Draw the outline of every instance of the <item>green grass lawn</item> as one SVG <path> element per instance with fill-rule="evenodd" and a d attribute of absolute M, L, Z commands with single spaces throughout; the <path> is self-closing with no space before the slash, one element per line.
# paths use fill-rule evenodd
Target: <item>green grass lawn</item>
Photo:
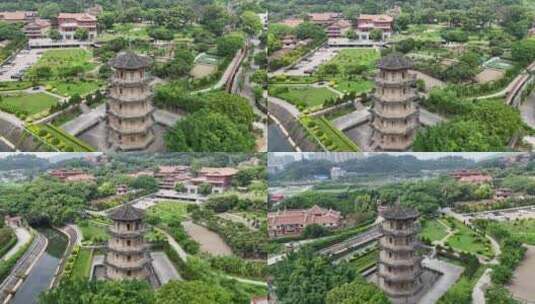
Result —
<path fill-rule="evenodd" d="M 55 50 L 47 50 L 29 70 L 28 69 L 27 75 L 33 75 L 38 67 L 50 67 L 54 78 L 62 75 L 68 71 L 69 68 L 80 67 L 82 71 L 86 72 L 94 69 L 96 65 L 93 60 L 93 56 L 91 52 L 83 49 L 59 49 Z"/>
<path fill-rule="evenodd" d="M 158 204 L 148 209 L 148 216 L 152 216 L 156 217 L 160 219 L 162 223 L 169 223 L 176 219 L 180 219 L 184 218 L 187 213 L 187 204 L 174 201 L 160 201 Z"/>
<path fill-rule="evenodd" d="M 109 235 L 107 231 L 107 227 L 96 223 L 91 221 L 84 220 L 79 223 L 78 224 L 83 236 L 83 241 L 90 241 L 96 243 L 104 241 L 109 239 Z"/>
<path fill-rule="evenodd" d="M 340 77 L 337 77 L 330 82 L 330 86 L 339 91 L 343 93 L 355 92 L 357 94 L 366 93 L 372 90 L 374 86 L 373 82 L 362 78 L 352 79 Z"/>
<path fill-rule="evenodd" d="M 493 252 L 491 246 L 490 241 L 483 236 L 478 234 L 465 225 L 459 222 L 449 218 L 448 224 L 454 223 L 456 231 L 455 234 L 448 238 L 447 245 L 457 250 L 463 251 L 471 253 L 478 254 L 488 257 L 493 257 Z"/>
<path fill-rule="evenodd" d="M 380 57 L 379 52 L 372 48 L 349 48 L 340 50 L 338 54 L 334 58 L 327 63 L 332 64 L 337 64 L 341 72 L 345 74 L 345 67 L 349 65 L 355 65 L 355 64 L 367 66 L 370 71 L 375 68 L 376 63 Z"/>
<path fill-rule="evenodd" d="M 521 242 L 531 245 L 535 245 L 535 220 L 531 219 L 524 219 L 522 220 L 511 221 L 503 222 L 499 222 L 495 223 L 508 231 L 517 239 Z"/>
<path fill-rule="evenodd" d="M 0 109 L 10 113 L 25 112 L 29 115 L 37 114 L 44 111 L 48 111 L 50 107 L 58 103 L 59 101 L 56 97 L 49 95 L 45 93 L 40 93 L 30 94 L 20 92 L 22 93 L 16 93 L 6 94 L 0 95 L 3 98 L 0 102 Z"/>
<path fill-rule="evenodd" d="M 301 109 L 317 107 L 321 107 L 324 101 L 333 98 L 333 99 L 339 97 L 335 93 L 328 89 L 323 87 L 299 86 L 280 86 L 273 86 L 270 90 L 271 95 L 285 100 L 297 106 Z"/>
<path fill-rule="evenodd" d="M 442 224 L 437 221 L 439 220 L 427 220 L 422 224 L 421 236 L 426 238 L 432 241 L 440 240 L 444 238 L 447 234 L 446 229 Z"/>
<path fill-rule="evenodd" d="M 94 92 L 105 84 L 100 80 L 83 80 L 85 81 L 77 80 L 68 81 L 58 80 L 53 80 L 51 81 L 47 81 L 45 85 L 47 90 L 54 93 L 64 96 L 72 96 L 76 94 L 83 96 Z"/>
<path fill-rule="evenodd" d="M 28 81 L 1 81 L 0 84 L 0 91 L 20 90 L 27 89 L 31 87 L 32 83 Z"/>
<path fill-rule="evenodd" d="M 92 256 L 91 249 L 87 248 L 80 248 L 80 251 L 76 260 L 73 266 L 72 273 L 72 278 L 79 279 L 87 280 L 90 274 L 92 261 Z"/>

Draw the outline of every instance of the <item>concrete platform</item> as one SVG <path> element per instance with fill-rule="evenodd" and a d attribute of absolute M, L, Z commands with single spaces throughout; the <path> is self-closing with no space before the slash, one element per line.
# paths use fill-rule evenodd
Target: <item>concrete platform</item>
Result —
<path fill-rule="evenodd" d="M 155 273 L 161 285 L 163 285 L 172 280 L 182 280 L 180 275 L 168 257 L 164 252 L 151 252 L 150 255 L 152 259 L 152 265 Z"/>

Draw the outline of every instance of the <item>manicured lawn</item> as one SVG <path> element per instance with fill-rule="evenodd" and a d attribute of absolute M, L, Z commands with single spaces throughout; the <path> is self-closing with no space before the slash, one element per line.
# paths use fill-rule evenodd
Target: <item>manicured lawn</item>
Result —
<path fill-rule="evenodd" d="M 465 225 L 455 220 L 449 219 L 448 224 L 454 223 L 457 232 L 449 238 L 448 237 L 447 245 L 457 250 L 463 251 L 471 253 L 483 255 L 488 257 L 492 257 L 493 253 L 490 242 L 485 237 L 480 235 L 473 231 Z"/>
<path fill-rule="evenodd" d="M 109 235 L 107 229 L 105 225 L 101 225 L 91 221 L 81 221 L 78 225 L 82 233 L 84 241 L 90 241 L 94 243 L 98 243 L 109 239 Z"/>
<path fill-rule="evenodd" d="M 95 91 L 104 85 L 103 81 L 97 80 L 87 80 L 83 81 L 77 80 L 69 81 L 55 80 L 46 82 L 46 87 L 48 91 L 64 96 L 72 96 L 76 94 L 84 96 Z"/>
<path fill-rule="evenodd" d="M 345 67 L 349 65 L 363 65 L 367 66 L 370 70 L 375 68 L 376 63 L 380 57 L 380 54 L 375 49 L 371 48 L 350 48 L 340 50 L 338 54 L 328 63 L 333 64 L 337 64 L 340 70 L 341 71 L 345 72 Z"/>
<path fill-rule="evenodd" d="M 323 87 L 301 86 L 273 86 L 270 90 L 271 95 L 285 100 L 299 107 L 300 109 L 316 107 L 320 107 L 326 100 L 330 99 L 334 99 L 338 97 L 335 93 L 328 89 Z"/>
<path fill-rule="evenodd" d="M 148 209 L 148 216 L 153 216 L 158 218 L 164 223 L 169 223 L 177 219 L 182 219 L 187 213 L 187 204 L 173 201 L 160 201 L 158 204 Z"/>
<path fill-rule="evenodd" d="M 0 102 L 0 109 L 7 112 L 14 113 L 20 112 L 24 112 L 28 115 L 31 115 L 45 111 L 46 111 L 52 106 L 58 103 L 59 101 L 56 97 L 43 93 L 27 94 L 29 93 L 11 93 L 0 95 L 3 98 Z"/>
<path fill-rule="evenodd" d="M 80 251 L 76 260 L 73 266 L 72 273 L 72 278 L 79 279 L 87 280 L 90 274 L 92 261 L 92 256 L 91 249 L 85 248 L 80 248 Z"/>
<path fill-rule="evenodd" d="M 521 220 L 495 223 L 496 225 L 500 225 L 508 231 L 517 239 L 521 242 L 531 245 L 535 245 L 535 220 L 531 219 L 525 219 Z"/>
<path fill-rule="evenodd" d="M 96 67 L 96 65 L 93 61 L 92 53 L 83 49 L 60 49 L 56 50 L 47 50 L 32 67 L 27 73 L 32 75 L 38 67 L 50 67 L 52 71 L 53 77 L 58 77 L 64 75 L 69 72 L 70 69 L 79 68 L 82 72 L 86 72 Z"/>
<path fill-rule="evenodd" d="M 447 234 L 446 229 L 442 224 L 437 221 L 439 220 L 426 220 L 422 226 L 421 235 L 421 236 L 426 238 L 430 240 L 430 241 L 434 241 L 443 239 Z"/>
<path fill-rule="evenodd" d="M 358 146 L 348 138 L 346 137 L 344 133 L 337 129 L 324 117 L 319 117 L 321 118 L 306 116 L 302 116 L 300 119 L 301 124 L 306 128 L 308 132 L 312 134 L 321 141 L 324 146 L 330 151 L 345 152 L 355 152 L 359 151 Z"/>
<path fill-rule="evenodd" d="M 372 90 L 374 86 L 373 82 L 359 77 L 355 79 L 352 79 L 339 77 L 331 81 L 330 84 L 333 88 L 343 93 L 355 92 L 357 94 L 366 93 Z"/>

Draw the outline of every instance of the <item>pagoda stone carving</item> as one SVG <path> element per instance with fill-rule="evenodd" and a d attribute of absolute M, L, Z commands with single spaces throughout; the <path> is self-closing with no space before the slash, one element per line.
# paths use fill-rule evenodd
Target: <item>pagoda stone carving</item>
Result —
<path fill-rule="evenodd" d="M 417 302 L 418 295 L 422 289 L 424 285 L 421 277 L 423 270 L 421 263 L 422 258 L 417 251 L 419 244 L 417 237 L 419 229 L 419 225 L 417 222 L 419 214 L 415 209 L 401 207 L 397 204 L 387 209 L 382 212 L 383 221 L 380 228 L 383 234 L 379 242 L 380 251 L 377 275 L 378 285 L 391 300 L 393 304 L 412 304 Z"/>
<path fill-rule="evenodd" d="M 109 216 L 113 223 L 109 230 L 111 238 L 108 242 L 104 263 L 106 270 L 106 278 L 113 280 L 131 279 L 146 280 L 150 280 L 151 270 L 151 260 L 149 252 L 149 246 L 144 242 L 145 225 L 143 222 L 144 214 L 142 210 L 133 207 L 129 205 L 125 205 L 112 212 Z"/>
<path fill-rule="evenodd" d="M 113 70 L 106 108 L 107 118 L 107 143 L 110 150 L 115 151 L 145 150 L 155 140 L 154 127 L 154 120 L 153 115 L 154 109 L 151 103 L 151 91 L 149 86 L 150 78 L 146 70 L 150 66 L 151 62 L 150 58 L 138 55 L 129 51 L 120 53 L 113 59 L 109 63 Z"/>
<path fill-rule="evenodd" d="M 372 130 L 371 149 L 381 151 L 404 151 L 409 149 L 414 139 L 419 123 L 419 110 L 418 106 L 415 102 L 417 95 L 414 86 L 416 79 L 415 75 L 408 72 L 412 63 L 400 53 L 394 52 L 384 57 L 379 61 L 378 66 L 380 70 L 376 78 L 376 89 L 373 96 L 374 104 L 372 111 L 372 120 L 371 124 Z"/>

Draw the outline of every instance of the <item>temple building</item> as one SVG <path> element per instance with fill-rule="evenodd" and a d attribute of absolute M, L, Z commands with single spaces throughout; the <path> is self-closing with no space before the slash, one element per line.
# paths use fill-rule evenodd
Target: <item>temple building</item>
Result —
<path fill-rule="evenodd" d="M 343 218 L 340 212 L 330 209 L 325 209 L 315 205 L 309 209 L 301 209 L 277 211 L 268 213 L 267 219 L 268 225 L 268 235 L 272 238 L 300 235 L 308 225 L 317 224 L 329 229 L 337 229 L 341 227 Z"/>
<path fill-rule="evenodd" d="M 151 260 L 149 252 L 149 246 L 144 242 L 145 225 L 143 222 L 144 214 L 142 210 L 133 207 L 129 205 L 125 205 L 112 212 L 109 216 L 113 223 L 109 231 L 111 237 L 107 245 L 107 249 L 104 264 L 106 269 L 105 278 L 115 280 L 130 279 L 149 280 L 151 275 Z"/>
<path fill-rule="evenodd" d="M 137 55 L 129 51 L 119 53 L 116 57 L 109 62 L 114 71 L 111 81 L 106 108 L 107 116 L 107 143 L 111 151 L 121 151 L 144 150 L 148 148 L 155 139 L 154 128 L 154 118 L 153 116 L 154 108 L 151 103 L 151 91 L 149 86 L 150 78 L 146 70 L 151 65 L 151 60 L 147 57 Z"/>
<path fill-rule="evenodd" d="M 417 222 L 419 215 L 417 211 L 411 208 L 405 208 L 398 204 L 387 209 L 382 212 L 383 221 L 380 228 L 383 235 L 379 241 L 379 246 L 380 250 L 377 274 L 377 284 L 385 293 L 390 299 L 393 304 L 410 304 L 417 303 L 420 293 L 424 287 L 424 284 L 421 276 L 423 272 L 422 262 L 422 258 L 417 251 L 419 244 L 417 237 L 419 229 L 419 225 Z"/>
<path fill-rule="evenodd" d="M 370 146 L 374 151 L 404 151 L 409 149 L 414 139 L 419 123 L 419 107 L 415 102 L 417 95 L 413 86 L 416 80 L 416 76 L 408 72 L 412 64 L 411 61 L 399 53 L 393 52 L 384 57 L 379 61 L 378 66 L 380 70 L 376 78 L 376 90 L 372 97 L 374 101 L 374 105 L 371 111 L 372 117 L 371 125 L 372 129 L 372 134 Z"/>

